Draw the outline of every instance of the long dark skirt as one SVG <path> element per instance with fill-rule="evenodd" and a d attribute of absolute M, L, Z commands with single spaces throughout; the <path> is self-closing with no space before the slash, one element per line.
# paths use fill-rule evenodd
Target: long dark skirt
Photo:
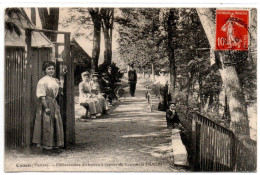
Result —
<path fill-rule="evenodd" d="M 60 108 L 55 99 L 50 98 L 46 97 L 46 100 L 47 104 L 51 111 L 51 115 L 46 115 L 45 111 L 44 111 L 41 103 L 40 101 L 37 107 L 34 129 L 32 142 L 38 144 L 42 146 L 55 147 L 60 147 L 64 145 L 64 137 L 63 124 L 62 119 L 60 113 Z"/>

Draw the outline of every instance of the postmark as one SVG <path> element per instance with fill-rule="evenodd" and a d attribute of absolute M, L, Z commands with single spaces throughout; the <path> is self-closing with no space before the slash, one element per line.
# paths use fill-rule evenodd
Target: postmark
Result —
<path fill-rule="evenodd" d="M 246 51 L 248 50 L 249 36 L 248 28 L 249 24 L 249 11 L 247 10 L 217 10 L 216 13 L 216 50 L 229 50 Z"/>

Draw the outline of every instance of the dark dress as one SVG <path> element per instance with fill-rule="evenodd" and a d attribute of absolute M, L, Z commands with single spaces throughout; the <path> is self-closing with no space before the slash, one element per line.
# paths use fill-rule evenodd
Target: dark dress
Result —
<path fill-rule="evenodd" d="M 130 70 L 128 73 L 128 78 L 129 84 L 130 88 L 129 86 L 130 90 L 130 95 L 133 97 L 135 94 L 137 79 L 137 75 L 135 70 Z"/>
<path fill-rule="evenodd" d="M 109 82 L 107 83 L 102 77 L 99 82 L 100 86 L 100 90 L 103 94 L 104 92 L 104 97 L 106 100 L 107 98 L 110 104 L 111 104 L 113 99 L 113 92 L 111 86 L 110 80 L 105 79 Z"/>
<path fill-rule="evenodd" d="M 167 109 L 166 112 L 166 118 L 167 124 L 167 128 L 173 128 L 175 123 L 178 124 L 180 123 L 180 120 L 178 115 L 177 112 L 174 112 L 174 114 L 171 110 Z"/>

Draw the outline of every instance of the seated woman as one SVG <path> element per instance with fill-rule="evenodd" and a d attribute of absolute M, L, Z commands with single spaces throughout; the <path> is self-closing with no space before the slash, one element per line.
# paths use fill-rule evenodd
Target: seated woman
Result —
<path fill-rule="evenodd" d="M 82 106 L 86 108 L 86 115 L 82 117 L 84 118 L 88 118 L 88 112 L 89 112 L 92 118 L 96 118 L 96 115 L 102 111 L 99 101 L 95 98 L 94 97 L 95 95 L 91 93 L 91 85 L 90 76 L 89 72 L 83 72 L 81 76 L 83 81 L 79 84 L 79 102 L 80 102 Z"/>
<path fill-rule="evenodd" d="M 94 73 L 93 75 L 92 73 L 91 89 L 92 94 L 94 94 L 94 98 L 98 98 L 97 99 L 99 102 L 101 106 L 102 111 L 100 111 L 104 114 L 106 114 L 108 109 L 109 109 L 108 104 L 108 103 L 103 96 L 102 96 L 100 87 L 99 82 L 99 75 L 96 73 Z"/>

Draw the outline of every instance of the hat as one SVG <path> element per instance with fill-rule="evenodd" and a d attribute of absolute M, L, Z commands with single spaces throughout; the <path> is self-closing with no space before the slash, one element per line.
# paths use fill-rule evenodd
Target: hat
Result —
<path fill-rule="evenodd" d="M 176 102 L 174 101 L 170 101 L 169 104 L 169 105 L 173 104 L 176 105 Z"/>
<path fill-rule="evenodd" d="M 104 72 L 100 75 L 103 76 L 107 76 L 107 73 Z"/>
<path fill-rule="evenodd" d="M 97 76 L 98 78 L 99 74 L 96 72 L 95 71 L 92 75 L 92 77 Z"/>
<path fill-rule="evenodd" d="M 82 78 L 84 76 L 89 76 L 90 74 L 90 73 L 86 71 L 81 74 Z"/>
<path fill-rule="evenodd" d="M 164 69 L 161 69 L 160 72 L 168 72 Z"/>

